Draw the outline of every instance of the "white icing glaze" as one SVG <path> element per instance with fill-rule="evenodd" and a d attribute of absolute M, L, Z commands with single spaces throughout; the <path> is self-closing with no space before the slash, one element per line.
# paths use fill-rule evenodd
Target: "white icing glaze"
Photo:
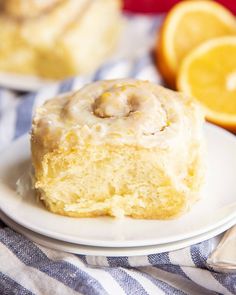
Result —
<path fill-rule="evenodd" d="M 40 137 L 43 145 L 48 144 L 52 148 L 46 139 L 50 133 L 50 139 L 55 145 L 64 144 L 69 133 L 73 133 L 74 138 L 73 145 L 77 141 L 81 144 L 89 141 L 94 144 L 108 143 L 111 144 L 134 144 L 146 147 L 157 147 L 163 148 L 174 147 L 174 140 L 176 143 L 190 141 L 193 135 L 195 139 L 201 136 L 201 130 L 202 120 L 198 120 L 201 112 L 198 106 L 193 100 L 171 91 L 146 81 L 141 81 L 129 79 L 124 79 L 120 80 L 115 80 L 99 81 L 86 86 L 75 93 L 71 93 L 48 101 L 43 107 L 39 108 L 34 120 L 34 126 L 37 126 L 36 135 L 38 141 Z M 191 133 L 195 134 L 189 134 L 188 124 L 192 124 Z"/>

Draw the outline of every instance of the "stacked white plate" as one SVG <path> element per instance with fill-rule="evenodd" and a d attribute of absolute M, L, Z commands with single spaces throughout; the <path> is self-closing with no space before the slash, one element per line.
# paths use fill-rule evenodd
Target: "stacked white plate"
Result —
<path fill-rule="evenodd" d="M 208 162 L 206 183 L 201 198 L 188 213 L 176 219 L 163 221 L 159 220 L 137 220 L 129 218 L 115 219 L 107 217 L 95 218 L 74 218 L 57 215 L 49 212 L 44 207 L 35 197 L 33 190 L 29 189 L 20 194 L 16 192 L 16 180 L 29 170 L 30 158 L 29 137 L 25 136 L 16 141 L 1 155 L 0 164 L 0 216 L 4 222 L 15 230 L 23 234 L 36 243 L 52 248 L 78 254 L 104 256 L 132 256 L 152 254 L 179 249 L 208 239 L 221 233 L 236 224 L 236 181 L 235 177 L 236 165 L 236 137 L 220 128 L 206 123 L 205 130 L 208 150 L 207 157 Z"/>

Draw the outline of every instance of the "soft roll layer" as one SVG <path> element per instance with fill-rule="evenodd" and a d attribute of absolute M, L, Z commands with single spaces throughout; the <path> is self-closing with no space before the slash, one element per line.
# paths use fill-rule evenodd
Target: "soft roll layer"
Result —
<path fill-rule="evenodd" d="M 34 0 L 0 0 L 0 71 L 21 74 L 34 75 L 49 79 L 60 79 L 78 74 L 85 73 L 95 69 L 111 52 L 114 48 L 117 42 L 121 26 L 121 0 L 42 0 L 38 1 Z"/>
<path fill-rule="evenodd" d="M 149 218 L 164 219 L 174 217 L 187 210 L 191 205 L 198 198 L 203 179 L 202 142 L 202 131 L 203 117 L 198 106 L 192 99 L 149 82 L 129 79 L 101 81 L 88 85 L 76 92 L 57 97 L 48 101 L 37 111 L 33 121 L 31 142 L 32 152 L 32 159 L 35 170 L 35 187 L 46 206 L 53 212 L 69 216 L 88 217 L 105 215 L 116 216 L 130 216 L 136 218 Z"/>

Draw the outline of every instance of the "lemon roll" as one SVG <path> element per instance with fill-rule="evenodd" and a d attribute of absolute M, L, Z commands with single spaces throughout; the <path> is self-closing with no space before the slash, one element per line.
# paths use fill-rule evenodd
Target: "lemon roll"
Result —
<path fill-rule="evenodd" d="M 32 159 L 35 170 L 35 187 L 47 208 L 53 212 L 65 215 L 79 217 L 89 217 L 106 215 L 115 216 L 129 216 L 137 218 L 164 219 L 174 217 L 187 210 L 199 196 L 204 176 L 203 145 L 203 137 L 202 133 L 203 117 L 200 107 L 194 100 L 179 93 L 169 90 L 146 81 L 128 79 L 100 81 L 88 85 L 76 92 L 57 97 L 47 101 L 43 106 L 37 109 L 33 122 L 31 141 L 32 153 Z"/>

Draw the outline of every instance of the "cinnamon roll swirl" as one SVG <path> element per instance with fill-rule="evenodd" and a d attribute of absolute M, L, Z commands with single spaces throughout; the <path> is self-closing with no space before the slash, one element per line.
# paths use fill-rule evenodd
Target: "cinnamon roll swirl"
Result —
<path fill-rule="evenodd" d="M 33 165 L 35 169 L 35 186 L 41 199 L 52 212 L 70 216 L 87 217 L 106 215 L 115 216 L 130 216 L 136 218 L 163 219 L 174 217 L 187 210 L 198 197 L 203 180 L 204 170 L 202 151 L 203 141 L 202 134 L 203 116 L 197 103 L 190 98 L 146 81 L 128 79 L 100 81 L 88 85 L 76 92 L 67 94 L 50 100 L 37 110 L 33 122 L 31 141 Z"/>

